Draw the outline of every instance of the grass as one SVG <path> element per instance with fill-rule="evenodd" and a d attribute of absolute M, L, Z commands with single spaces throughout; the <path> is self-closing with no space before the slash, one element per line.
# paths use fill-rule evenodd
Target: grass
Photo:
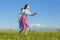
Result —
<path fill-rule="evenodd" d="M 29 34 L 28 36 L 24 36 L 24 32 L 23 31 L 21 35 L 19 35 L 18 31 L 0 31 L 0 40 L 60 40 L 60 31 L 29 31 L 28 35 Z"/>

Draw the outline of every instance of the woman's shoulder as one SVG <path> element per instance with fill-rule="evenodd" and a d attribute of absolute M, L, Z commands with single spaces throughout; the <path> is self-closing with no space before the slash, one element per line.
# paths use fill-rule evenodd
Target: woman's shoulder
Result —
<path fill-rule="evenodd" d="M 22 9 L 22 11 L 26 11 L 26 9 Z M 28 11 L 30 11 L 29 9 Z"/>
<path fill-rule="evenodd" d="M 25 12 L 25 9 L 22 9 L 21 11 L 22 13 Z"/>

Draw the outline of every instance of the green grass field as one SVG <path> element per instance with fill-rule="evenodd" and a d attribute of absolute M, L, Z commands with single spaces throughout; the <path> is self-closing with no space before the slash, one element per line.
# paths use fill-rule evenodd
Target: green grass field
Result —
<path fill-rule="evenodd" d="M 23 31 L 21 35 L 19 35 L 18 31 L 0 31 L 0 40 L 60 40 L 60 31 L 29 31 L 28 35 L 29 34 L 28 36 L 24 36 L 24 32 Z"/>

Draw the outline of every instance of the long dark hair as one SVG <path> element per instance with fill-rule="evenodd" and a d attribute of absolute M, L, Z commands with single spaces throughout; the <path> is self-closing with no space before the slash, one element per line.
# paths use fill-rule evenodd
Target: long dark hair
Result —
<path fill-rule="evenodd" d="M 22 11 L 24 8 L 21 8 Z"/>
<path fill-rule="evenodd" d="M 27 3 L 24 8 L 25 10 L 28 5 Z"/>

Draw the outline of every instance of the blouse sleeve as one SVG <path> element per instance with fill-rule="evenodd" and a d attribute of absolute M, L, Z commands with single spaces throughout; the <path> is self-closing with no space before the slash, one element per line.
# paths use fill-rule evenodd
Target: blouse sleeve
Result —
<path fill-rule="evenodd" d="M 27 14 L 30 15 L 31 13 L 29 10 Z"/>
<path fill-rule="evenodd" d="M 28 13 L 31 14 L 30 10 Z"/>

